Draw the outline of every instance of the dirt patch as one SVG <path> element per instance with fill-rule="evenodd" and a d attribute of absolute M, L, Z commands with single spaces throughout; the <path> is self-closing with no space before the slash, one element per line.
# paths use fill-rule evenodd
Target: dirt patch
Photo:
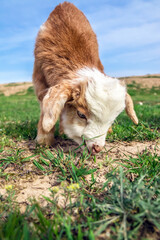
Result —
<path fill-rule="evenodd" d="M 0 193 L 5 196 L 6 192 L 5 185 L 12 184 L 16 192 L 16 199 L 19 204 L 22 211 L 24 211 L 25 207 L 29 204 L 29 200 L 33 198 L 37 199 L 45 207 L 46 202 L 43 196 L 50 196 L 51 192 L 50 189 L 55 186 L 59 186 L 61 184 L 58 180 L 58 172 L 54 171 L 49 175 L 45 175 L 40 171 L 38 171 L 36 167 L 33 163 L 33 159 L 38 159 L 38 155 L 28 162 L 26 162 L 19 168 L 15 169 L 14 165 L 10 165 L 10 167 L 6 168 L 5 173 L 9 173 L 12 177 L 11 176 L 11 180 L 7 181 L 5 179 L 1 180 L 0 189 Z M 107 143 L 107 141 L 104 150 L 100 153 L 96 155 L 96 161 L 91 157 L 87 160 L 85 162 L 86 167 L 97 168 L 95 175 L 97 182 L 97 187 L 102 187 L 104 182 L 106 181 L 105 174 L 110 171 L 114 168 L 118 166 L 118 162 L 121 162 L 122 159 L 129 159 L 130 156 L 135 157 L 140 153 L 143 153 L 146 149 L 149 152 L 154 153 L 156 149 L 157 155 L 160 155 L 160 142 L 121 142 Z M 65 153 L 70 149 L 74 149 L 77 145 L 70 140 L 65 140 L 58 138 L 56 147 L 50 150 L 53 154 L 56 148 L 62 148 Z M 33 155 L 33 151 L 35 148 L 35 144 L 32 140 L 32 142 L 23 141 L 23 142 L 16 142 L 16 148 L 21 148 L 25 149 L 25 156 Z M 58 203 L 63 206 L 63 202 L 64 198 L 63 194 L 59 194 L 58 199 Z M 81 151 L 78 149 L 74 164 L 78 166 L 78 162 Z M 86 181 L 90 182 L 92 176 L 86 176 Z M 8 152 L 4 152 L 3 155 L 4 155 Z"/>
<path fill-rule="evenodd" d="M 0 93 L 2 93 L 6 96 L 11 96 L 9 95 L 15 94 L 20 92 L 25 93 L 29 87 L 30 87 L 34 85 L 30 82 L 25 82 L 21 83 L 17 83 L 5 84 L 0 84 Z"/>

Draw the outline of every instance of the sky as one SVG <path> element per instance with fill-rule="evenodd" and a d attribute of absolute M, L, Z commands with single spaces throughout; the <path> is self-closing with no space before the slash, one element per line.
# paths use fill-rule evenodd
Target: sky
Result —
<path fill-rule="evenodd" d="M 105 73 L 113 77 L 129 76 L 138 75 L 160 73 L 160 0 L 77 0 L 69 2 L 74 3 L 87 17 L 98 38 L 100 58 L 104 66 Z M 0 0 L 0 83 L 32 81 L 32 75 L 34 59 L 33 51 L 34 51 L 35 38 L 40 27 L 46 20 L 51 11 L 62 1 L 54 0 Z"/>

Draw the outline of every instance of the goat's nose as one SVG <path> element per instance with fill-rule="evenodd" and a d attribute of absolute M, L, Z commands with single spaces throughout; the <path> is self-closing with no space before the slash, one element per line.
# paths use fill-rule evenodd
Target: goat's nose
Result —
<path fill-rule="evenodd" d="M 102 149 L 103 148 L 98 145 L 93 144 L 92 147 L 92 153 L 94 154 L 100 152 Z"/>

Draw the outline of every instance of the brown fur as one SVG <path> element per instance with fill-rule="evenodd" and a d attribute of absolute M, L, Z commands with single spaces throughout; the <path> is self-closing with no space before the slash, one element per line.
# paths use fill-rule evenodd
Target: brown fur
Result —
<path fill-rule="evenodd" d="M 35 59 L 33 75 L 33 81 L 36 94 L 40 102 L 43 102 L 43 107 L 41 107 L 41 115 L 38 127 L 38 133 L 37 140 L 39 135 L 47 134 L 51 135 L 55 129 L 53 128 L 49 131 L 44 131 L 42 124 L 45 112 L 47 111 L 50 102 L 55 104 L 57 95 L 57 103 L 59 95 L 68 89 L 68 102 L 74 114 L 78 110 L 87 116 L 89 115 L 87 105 L 84 96 L 86 84 L 82 83 L 75 87 L 71 90 L 71 83 L 75 77 L 75 72 L 79 69 L 87 66 L 96 68 L 103 72 L 103 66 L 99 58 L 97 38 L 84 14 L 72 4 L 67 2 L 58 5 L 52 12 L 44 25 L 44 29 L 39 31 L 36 41 L 34 55 L 35 53 Z M 57 87 L 50 92 L 50 98 L 44 102 L 43 99 L 49 88 L 55 86 Z M 57 112 L 56 121 L 62 108 L 60 108 Z M 60 123 L 60 125 L 60 132 L 64 131 Z M 38 140 L 40 142 L 44 142 L 42 141 Z"/>
<path fill-rule="evenodd" d="M 58 5 L 50 15 L 45 24 L 45 30 L 40 30 L 37 37 L 35 47 L 35 59 L 33 79 L 34 83 L 36 85 L 36 91 L 37 95 L 46 88 L 55 85 L 60 82 L 66 80 L 71 79 L 74 72 L 81 68 L 85 66 L 94 67 L 98 68 L 103 73 L 103 67 L 101 63 L 99 58 L 97 38 L 84 14 L 79 10 L 71 3 L 64 2 L 63 4 Z"/>
<path fill-rule="evenodd" d="M 76 8 L 73 4 L 66 2 L 58 5 L 51 13 L 37 36 L 34 53 L 35 57 L 33 76 L 33 81 L 35 88 L 35 92 L 40 103 L 41 107 L 41 114 L 38 126 L 37 142 L 42 143 L 52 144 L 53 140 L 52 138 L 54 130 L 54 126 L 62 110 L 70 109 L 70 121 L 73 121 L 73 116 L 77 116 L 77 110 L 84 114 L 88 117 L 90 113 L 89 112 L 85 98 L 85 90 L 88 82 L 80 82 L 76 84 L 77 72 L 80 69 L 84 67 L 95 68 L 103 73 L 103 66 L 99 58 L 98 45 L 96 36 L 91 27 L 89 22 L 82 12 Z M 85 125 L 84 119 L 79 119 L 78 116 L 76 121 Z M 63 129 L 60 122 L 60 130 L 62 133 Z M 98 148 L 96 145 L 95 150 L 96 152 Z"/>
<path fill-rule="evenodd" d="M 83 82 L 81 83 L 74 88 L 73 87 L 72 94 L 72 100 L 67 102 L 66 104 L 67 104 L 84 114 L 85 114 L 86 117 L 89 117 L 89 111 L 86 100 L 85 99 L 85 91 L 87 86 L 87 82 Z"/>

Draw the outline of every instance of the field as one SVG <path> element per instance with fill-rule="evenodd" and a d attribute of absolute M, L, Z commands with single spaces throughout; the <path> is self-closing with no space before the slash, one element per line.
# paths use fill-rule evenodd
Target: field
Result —
<path fill-rule="evenodd" d="M 124 112 L 118 117 L 113 126 L 113 132 L 107 135 L 105 148 L 98 154 L 92 157 L 86 150 L 82 150 L 71 140 L 64 135 L 60 136 L 58 130 L 58 122 L 55 129 L 56 143 L 54 148 L 40 146 L 35 144 L 36 131 L 39 115 L 39 106 L 31 83 L 0 85 L 0 202 L 0 239 L 16 240 L 23 239 L 27 240 L 46 239 L 96 239 L 100 240 L 107 239 L 160 239 L 160 140 L 160 75 L 145 75 L 147 76 L 125 78 L 128 85 L 128 91 L 133 99 L 139 122 L 138 126 L 135 126 Z"/>

